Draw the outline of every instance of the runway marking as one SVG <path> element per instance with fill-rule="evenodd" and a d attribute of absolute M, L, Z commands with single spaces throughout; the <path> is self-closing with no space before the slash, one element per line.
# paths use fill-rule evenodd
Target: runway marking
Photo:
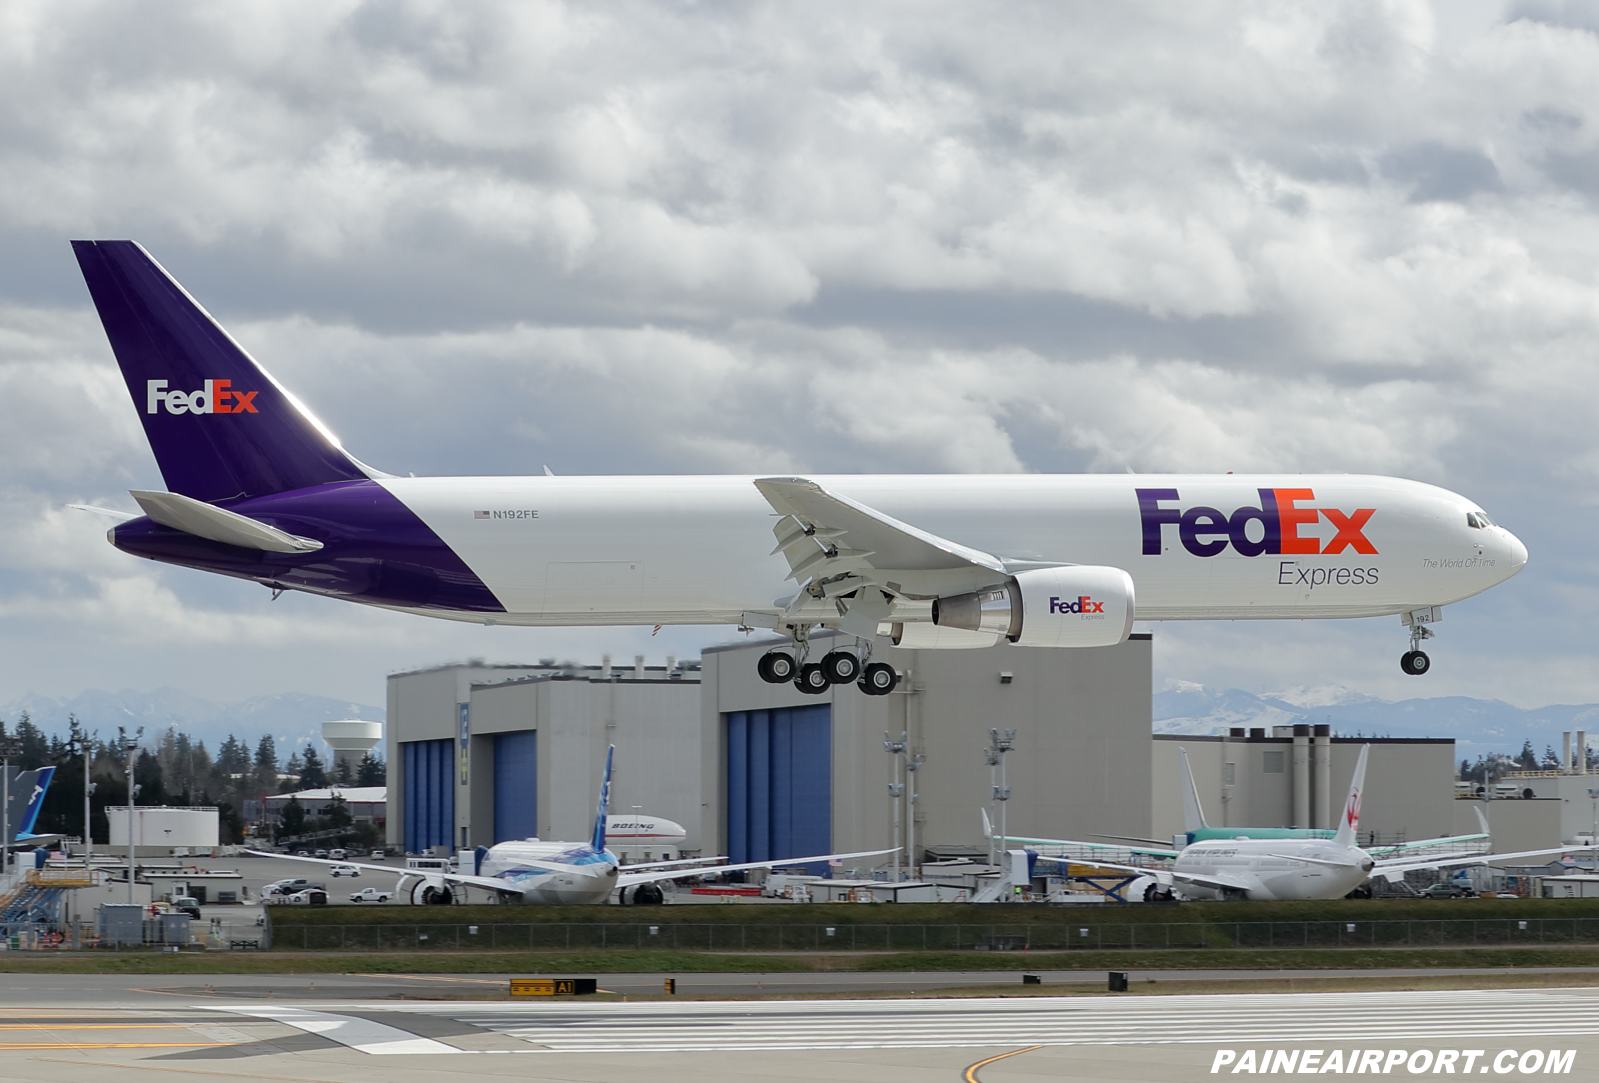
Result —
<path fill-rule="evenodd" d="M 1150 1044 L 1274 1041 L 1288 1043 L 1476 1038 L 1487 1035 L 1530 1037 L 1599 1034 L 1599 997 L 1587 993 L 1496 990 L 1434 993 L 1299 994 L 1293 1012 L 1285 1012 L 1280 995 L 1210 995 L 1064 1001 L 1060 999 L 816 1001 L 526 1005 L 518 1004 L 343 1006 L 333 1010 L 375 1010 L 443 1016 L 526 1042 L 531 1053 L 764 1051 L 827 1048 L 861 1049 Z"/>
<path fill-rule="evenodd" d="M 115 1064 L 92 1062 L 76 1059 L 33 1057 L 32 1061 L 64 1063 L 89 1067 L 101 1067 L 119 1070 L 128 1069 L 146 1070 L 167 1073 L 198 1074 L 228 1078 L 250 1078 L 274 1080 L 283 1083 L 328 1083 L 326 1077 L 314 1080 L 297 1077 L 286 1077 L 278 1075 L 267 1076 L 248 1073 L 240 1073 L 178 1068 L 165 1065 L 145 1065 L 133 1063 Z"/>
<path fill-rule="evenodd" d="M 312 1010 L 296 1007 L 268 1008 L 252 1005 L 217 1009 L 234 1014 L 265 1018 L 336 1042 L 364 1053 L 376 1055 L 461 1053 L 467 1051 L 393 1027 L 354 1016 Z"/>
<path fill-rule="evenodd" d="M 80 1030 L 103 1029 L 180 1029 L 185 1027 L 205 1024 L 189 1023 L 81 1023 L 41 1023 L 39 1024 L 0 1024 L 0 1031 L 13 1030 Z"/>
<path fill-rule="evenodd" d="M 965 1069 L 962 1078 L 966 1083 L 980 1083 L 977 1073 L 978 1069 L 997 1061 L 1041 1048 L 1038 1044 L 1028 1047 L 1001 1054 L 976 1062 Z"/>
<path fill-rule="evenodd" d="M 230 1046 L 235 1046 L 244 1043 L 230 1042 L 181 1042 L 159 1043 L 14 1043 L 0 1043 L 0 1051 L 46 1050 L 99 1049 L 172 1048 L 200 1048 Z"/>

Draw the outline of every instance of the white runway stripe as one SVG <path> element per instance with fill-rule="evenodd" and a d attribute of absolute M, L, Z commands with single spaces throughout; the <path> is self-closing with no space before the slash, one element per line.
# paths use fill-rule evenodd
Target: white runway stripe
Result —
<path fill-rule="evenodd" d="M 1440 1040 L 1465 1043 L 1492 1038 L 1539 1038 L 1599 1034 L 1599 990 L 1488 990 L 1400 993 L 939 1000 L 490 1004 L 323 1005 L 320 1012 L 370 1010 L 443 1016 L 525 1041 L 530 1052 L 669 1052 L 673 1051 L 980 1047 L 1011 1044 L 1070 1045 L 1200 1043 L 1373 1046 L 1396 1041 Z"/>

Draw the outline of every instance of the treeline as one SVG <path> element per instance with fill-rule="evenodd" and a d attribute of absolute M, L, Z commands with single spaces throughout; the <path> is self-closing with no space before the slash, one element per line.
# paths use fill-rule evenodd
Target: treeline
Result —
<path fill-rule="evenodd" d="M 244 841 L 246 802 L 266 795 L 335 786 L 385 786 L 386 763 L 368 753 L 355 768 L 343 763 L 331 771 L 310 742 L 281 765 L 275 741 L 270 735 L 261 737 L 252 750 L 248 742 L 230 734 L 213 756 L 203 741 L 193 741 L 182 732 L 169 728 L 152 742 L 141 742 L 134 755 L 135 805 L 217 806 L 222 844 Z M 105 807 L 128 804 L 127 761 L 122 745 L 128 731 L 119 726 L 115 737 L 104 741 L 72 717 L 67 735 L 45 734 L 24 711 L 11 728 L 0 719 L 0 738 L 15 737 L 21 750 L 12 761 L 13 770 L 54 766 L 58 768 L 40 810 L 35 832 L 80 836 L 83 830 L 84 748 L 88 748 L 92 836 L 96 845 L 108 844 L 109 828 Z"/>
<path fill-rule="evenodd" d="M 1552 746 L 1547 746 L 1541 757 L 1536 751 L 1528 738 L 1519 754 L 1513 756 L 1503 753 L 1492 753 L 1478 756 L 1475 762 L 1465 759 L 1461 761 L 1458 776 L 1459 780 L 1485 785 L 1493 784 L 1510 771 L 1551 771 L 1560 769 L 1560 756 Z M 1599 772 L 1599 749 L 1589 747 L 1586 753 L 1587 769 L 1590 774 Z"/>

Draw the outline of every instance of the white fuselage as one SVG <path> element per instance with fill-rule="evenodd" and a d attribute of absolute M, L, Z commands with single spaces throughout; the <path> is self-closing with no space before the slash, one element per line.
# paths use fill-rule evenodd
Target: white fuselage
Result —
<path fill-rule="evenodd" d="M 603 904 L 615 889 L 619 860 L 609 849 L 597 852 L 588 845 L 562 842 L 511 841 L 495 844 L 484 856 L 478 875 L 503 879 L 522 890 L 521 902 L 531 904 Z M 525 860 L 554 862 L 574 866 L 570 871 L 554 871 L 526 865 Z"/>
<path fill-rule="evenodd" d="M 1104 565 L 1126 570 L 1135 582 L 1137 619 L 1337 618 L 1395 614 L 1468 598 L 1512 576 L 1526 563 L 1526 549 L 1508 530 L 1467 524 L 1476 503 L 1438 487 L 1394 478 L 1347 475 L 1019 475 L 816 476 L 825 488 L 933 534 L 1008 560 Z M 770 555 L 777 516 L 748 476 L 386 478 L 380 482 L 448 544 L 506 608 L 504 614 L 415 611 L 493 623 L 552 625 L 738 623 L 748 614 L 777 614 L 797 592 L 783 555 Z M 1261 489 L 1278 493 L 1286 509 L 1275 542 L 1269 536 Z M 899 600 L 891 620 L 927 620 L 930 603 Z M 1176 498 L 1151 498 L 1149 491 L 1176 491 Z M 837 614 L 827 602 L 815 619 Z"/>
<path fill-rule="evenodd" d="M 1243 839 L 1194 843 L 1180 852 L 1173 865 L 1179 891 L 1190 897 L 1208 899 L 1236 897 L 1234 892 L 1181 880 L 1183 873 L 1237 882 L 1244 897 L 1253 900 L 1331 899 L 1343 897 L 1366 881 L 1375 863 L 1365 851 L 1330 840 Z"/>

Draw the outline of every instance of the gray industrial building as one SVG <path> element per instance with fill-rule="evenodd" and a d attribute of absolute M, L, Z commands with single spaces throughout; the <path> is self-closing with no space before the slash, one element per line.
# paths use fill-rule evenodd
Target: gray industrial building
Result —
<path fill-rule="evenodd" d="M 1362 745 L 1372 745 L 1359 823 L 1361 841 L 1400 842 L 1477 830 L 1474 819 L 1468 826 L 1456 822 L 1454 741 L 1450 739 L 1368 738 L 1331 737 L 1328 726 L 1295 725 L 1248 729 L 1236 728 L 1221 736 L 1156 735 L 1152 742 L 1155 838 L 1168 838 L 1184 830 L 1179 747 L 1187 752 L 1202 810 L 1212 827 L 1307 828 L 1336 829 Z"/>
<path fill-rule="evenodd" d="M 990 803 L 991 773 L 982 753 L 992 727 L 1016 729 L 1015 751 L 1007 757 L 1010 830 L 1146 833 L 1150 823 L 1151 641 L 1139 635 L 1117 647 L 1064 651 L 1007 647 L 965 651 L 876 650 L 903 676 L 895 693 L 877 698 L 845 685 L 815 697 L 758 679 L 755 662 L 774 643 L 764 640 L 708 649 L 699 664 L 643 667 L 460 664 L 392 675 L 388 688 L 389 842 L 409 850 L 484 845 L 509 838 L 586 839 L 607 744 L 617 745 L 611 811 L 639 809 L 685 826 L 683 849 L 749 859 L 894 846 L 894 805 L 887 791 L 896 759 L 883 749 L 884 733 L 906 733 L 911 762 L 921 761 L 900 802 L 902 840 L 924 848 L 986 853 L 979 811 Z"/>
<path fill-rule="evenodd" d="M 1151 737 L 1152 639 L 1138 634 L 1119 646 L 1081 650 L 1000 648 L 923 652 L 878 645 L 873 659 L 893 665 L 902 680 L 889 696 L 868 696 L 853 686 L 836 686 L 818 697 L 759 679 L 755 661 L 776 642 L 765 638 L 707 649 L 696 663 L 622 666 L 460 664 L 392 675 L 388 689 L 389 843 L 411 850 L 468 847 L 525 837 L 578 840 L 588 837 L 606 746 L 617 745 L 611 811 L 636 810 L 682 823 L 687 853 L 726 854 L 735 861 L 914 845 L 918 854 L 987 854 L 980 809 L 991 808 L 992 771 L 983 754 L 991 728 L 1017 731 L 1005 768 L 1011 798 L 1003 805 L 1010 835 L 1093 838 L 1096 834 L 1164 838 L 1183 831 L 1177 747 L 1187 748 L 1206 813 L 1213 826 L 1334 827 L 1363 739 L 1331 738 L 1322 726 L 1233 731 L 1225 736 Z M 1472 802 L 1454 801 L 1454 744 L 1448 740 L 1369 739 L 1373 746 L 1362 813 L 1362 840 L 1401 841 L 1475 830 Z M 883 737 L 905 733 L 905 757 L 885 753 Z M 897 758 L 904 794 L 890 798 Z"/>

